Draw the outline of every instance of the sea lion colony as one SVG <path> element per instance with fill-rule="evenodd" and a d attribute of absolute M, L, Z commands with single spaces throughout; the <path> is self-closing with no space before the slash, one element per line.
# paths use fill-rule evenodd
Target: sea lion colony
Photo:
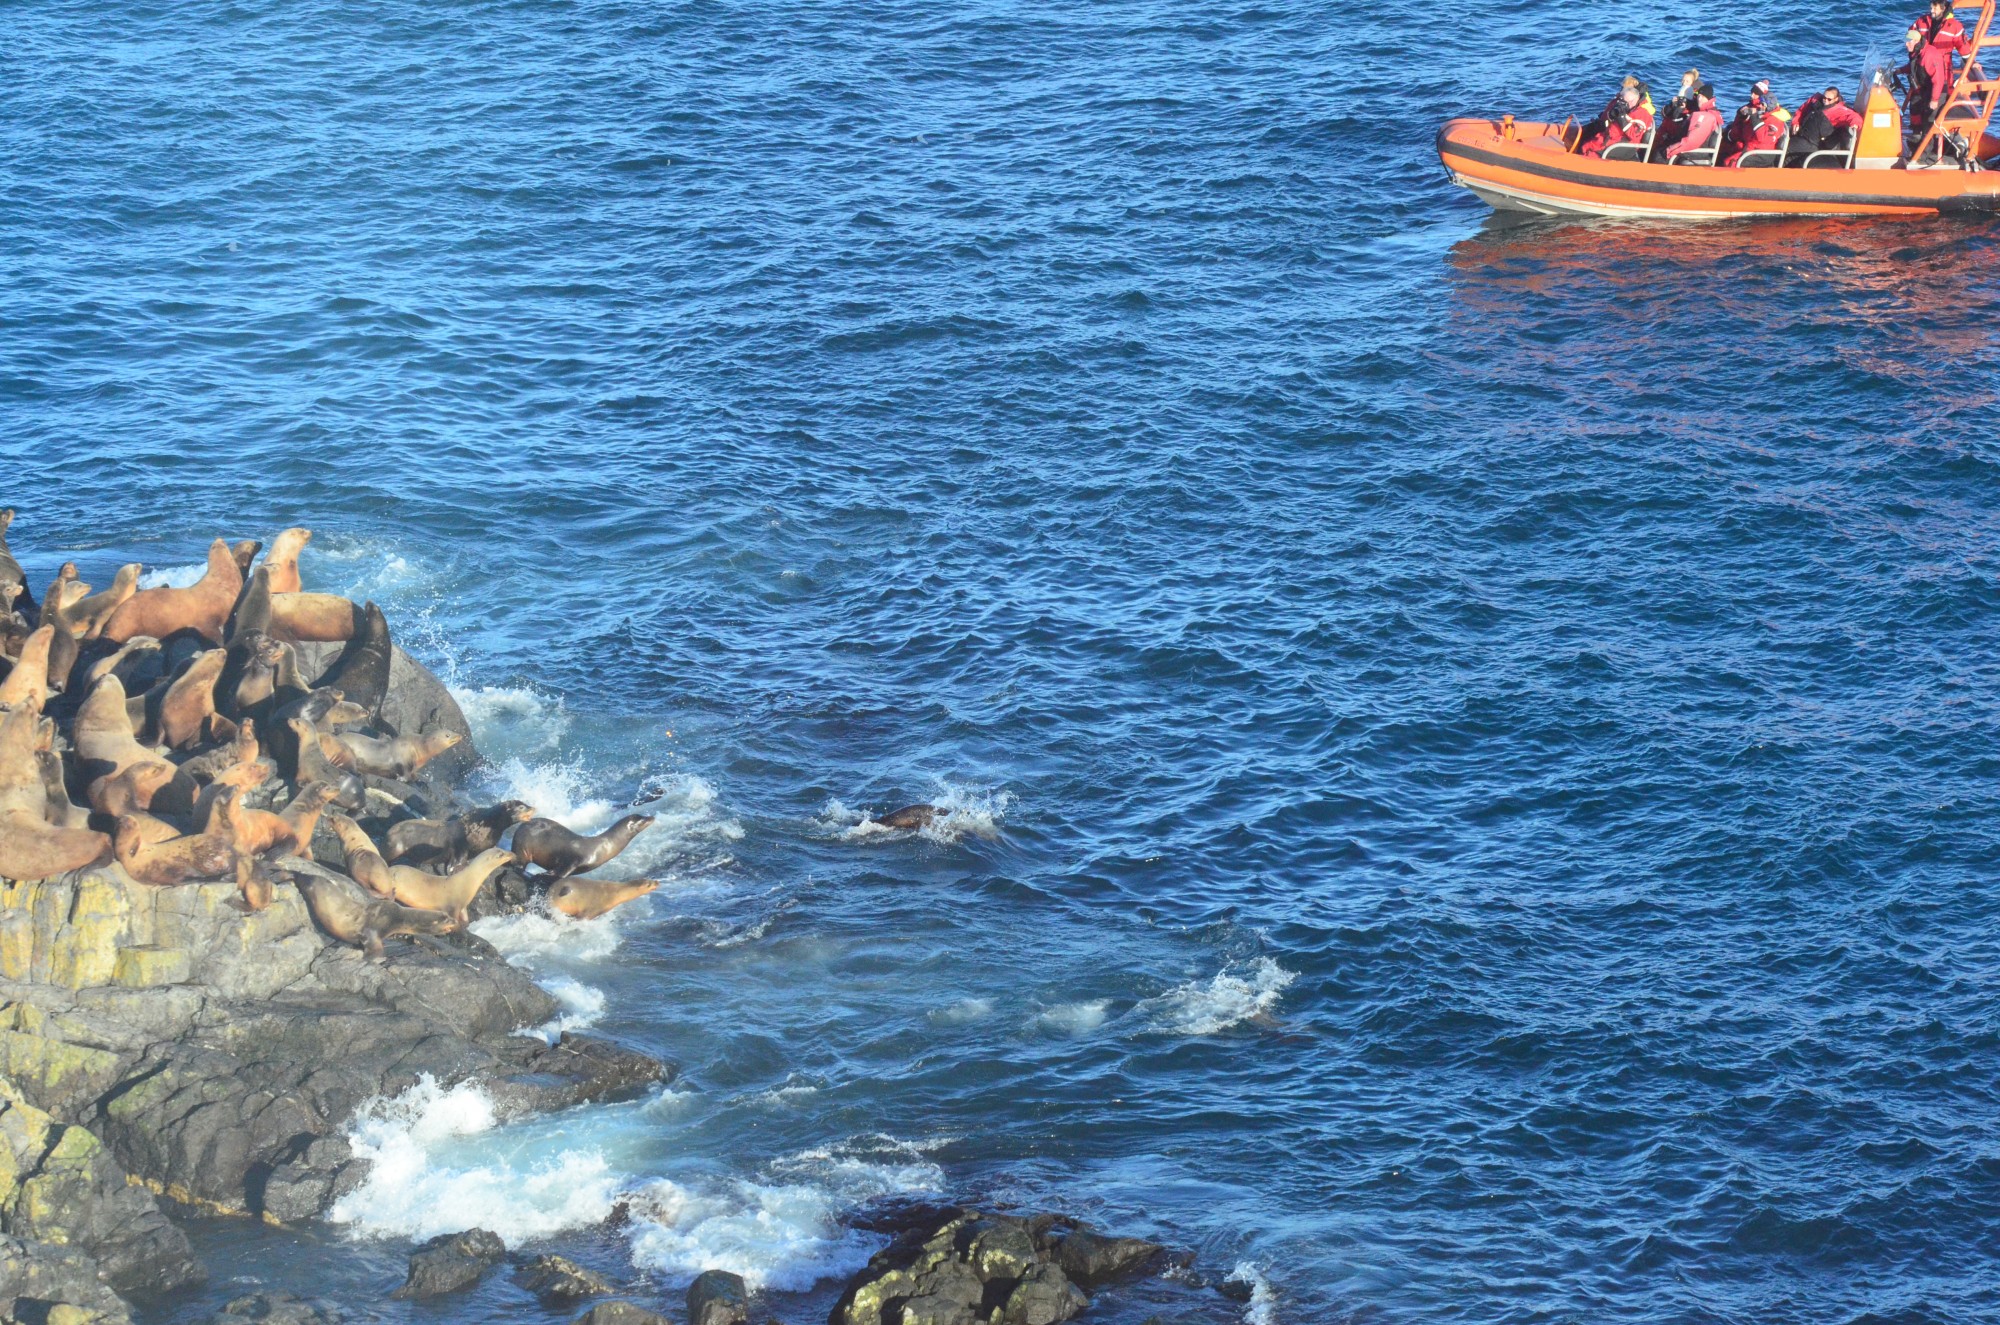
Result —
<path fill-rule="evenodd" d="M 388 625 L 377 605 L 303 590 L 297 562 L 312 533 L 297 527 L 279 533 L 259 565 L 260 543 L 213 541 L 202 577 L 189 587 L 139 588 L 140 566 L 122 566 L 107 589 L 94 593 L 68 562 L 38 599 L 6 542 L 14 511 L 0 511 L 0 878 L 36 879 L 94 866 L 121 868 L 137 882 L 158 886 L 233 879 L 248 910 L 262 909 L 280 886 L 295 886 L 321 929 L 380 960 L 387 936 L 444 934 L 465 926 L 472 901 L 493 873 L 518 859 L 554 911 L 590 919 L 654 888 L 654 882 L 572 879 L 615 858 L 653 819 L 633 814 L 596 837 L 576 834 L 515 800 L 438 819 L 412 818 L 400 799 L 370 781 L 407 780 L 462 739 L 452 731 L 396 732 L 382 715 L 394 655 Z M 297 644 L 343 644 L 340 654 L 310 681 L 301 674 Z M 517 846 L 500 847 L 510 829 Z"/>

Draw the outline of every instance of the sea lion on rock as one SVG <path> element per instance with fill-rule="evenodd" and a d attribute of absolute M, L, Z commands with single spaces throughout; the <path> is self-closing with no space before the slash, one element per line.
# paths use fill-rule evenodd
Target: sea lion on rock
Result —
<path fill-rule="evenodd" d="M 621 881 L 564 878 L 553 884 L 548 893 L 548 902 L 553 909 L 573 919 L 582 920 L 594 919 L 629 901 L 653 891 L 658 887 L 657 881 L 648 879 Z"/>
<path fill-rule="evenodd" d="M 118 774 L 97 779 L 90 786 L 87 797 L 96 811 L 112 822 L 119 816 L 148 811 L 157 792 L 175 779 L 176 769 L 162 760 L 132 765 Z"/>
<path fill-rule="evenodd" d="M 335 764 L 363 774 L 405 781 L 437 756 L 459 744 L 464 737 L 456 731 L 434 729 L 417 737 L 378 738 L 351 732 L 335 735 L 323 733 L 319 737 L 322 750 Z"/>
<path fill-rule="evenodd" d="M 137 636 L 121 645 L 116 652 L 95 661 L 86 674 L 84 683 L 86 690 L 107 675 L 117 673 L 129 693 L 144 689 L 133 684 L 144 674 L 144 669 L 160 666 L 161 641 L 147 636 Z"/>
<path fill-rule="evenodd" d="M 207 829 L 224 798 L 224 793 L 231 791 L 242 793 L 254 790 L 268 780 L 271 768 L 266 761 L 254 760 L 234 762 L 221 771 L 200 791 L 195 800 L 192 816 L 193 831 L 199 832 Z"/>
<path fill-rule="evenodd" d="M 263 564 L 269 575 L 269 591 L 272 595 L 299 592 L 302 586 L 297 564 L 302 549 L 312 538 L 312 530 L 301 527 L 291 527 L 280 532 L 273 540 Z"/>
<path fill-rule="evenodd" d="M 389 629 L 381 610 L 372 600 L 365 604 L 359 631 L 327 670 L 315 683 L 315 687 L 331 687 L 341 690 L 345 698 L 367 710 L 371 716 L 378 714 L 388 689 L 392 657 L 392 644 Z"/>
<path fill-rule="evenodd" d="M 898 809 L 880 817 L 874 821 L 886 829 L 916 831 L 927 827 L 946 815 L 945 811 L 936 806 L 927 804 L 913 804 Z"/>
<path fill-rule="evenodd" d="M 50 694 L 49 679 L 49 657 L 56 630 L 53 624 L 42 624 L 29 633 L 13 668 L 0 683 L 0 706 L 15 707 L 32 702 L 38 710 L 45 705 Z"/>
<path fill-rule="evenodd" d="M 226 641 L 232 645 L 242 636 L 251 632 L 268 633 L 271 625 L 271 595 L 269 570 L 259 566 L 247 579 L 228 622 L 226 634 Z"/>
<path fill-rule="evenodd" d="M 39 703 L 26 703 L 0 715 L 0 878 L 30 880 L 50 877 L 98 863 L 109 854 L 111 841 L 103 833 L 51 824 L 47 818 L 49 806 L 38 755 L 43 735 Z"/>
<path fill-rule="evenodd" d="M 346 872 L 370 892 L 380 897 L 392 897 L 394 889 L 388 866 L 382 858 L 373 841 L 352 819 L 341 813 L 330 811 L 324 814 L 343 850 Z"/>
<path fill-rule="evenodd" d="M 443 913 L 412 908 L 378 897 L 373 897 L 348 882 L 319 874 L 300 871 L 287 875 L 300 892 L 315 923 L 332 938 L 360 948 L 371 962 L 385 960 L 383 939 L 397 935 L 444 935 L 456 928 L 455 922 Z"/>
<path fill-rule="evenodd" d="M 83 598 L 65 612 L 78 637 L 84 640 L 96 639 L 115 610 L 134 594 L 142 567 L 137 563 L 130 563 L 119 568 L 110 587 L 103 591 Z"/>
<path fill-rule="evenodd" d="M 186 749 L 204 736 L 207 719 L 216 714 L 215 697 L 216 684 L 228 659 L 228 653 L 221 649 L 213 649 L 197 655 L 178 679 L 173 682 L 162 699 L 157 716 L 157 733 L 164 744 L 174 749 Z"/>
<path fill-rule="evenodd" d="M 265 716 L 277 691 L 278 675 L 286 653 L 286 645 L 261 631 L 248 631 L 238 635 L 228 650 L 228 659 L 216 688 L 218 710 L 232 718 Z"/>
<path fill-rule="evenodd" d="M 506 830 L 535 816 L 533 808 L 518 800 L 507 800 L 486 808 L 457 815 L 445 820 L 415 819 L 398 822 L 387 829 L 385 859 L 434 868 L 455 869 L 480 852 L 496 846 Z"/>
<path fill-rule="evenodd" d="M 116 674 L 104 678 L 91 690 L 72 721 L 71 741 L 83 773 L 92 776 L 114 775 L 135 764 L 163 761 L 158 751 L 139 743 L 135 737 L 126 706 L 126 696 Z"/>
<path fill-rule="evenodd" d="M 37 624 L 47 623 L 53 615 L 61 613 L 89 593 L 90 586 L 80 581 L 76 564 L 72 561 L 63 563 L 43 598 Z"/>
<path fill-rule="evenodd" d="M 271 598 L 271 632 L 281 638 L 296 642 L 342 642 L 352 639 L 360 630 L 362 611 L 350 600 L 334 594 L 297 592 L 287 593 L 274 592 Z"/>
<path fill-rule="evenodd" d="M 519 827 L 512 838 L 512 849 L 523 865 L 534 864 L 557 878 L 585 872 L 603 865 L 621 853 L 637 835 L 655 822 L 654 816 L 636 814 L 623 817 L 602 834 L 592 836 L 578 835 L 552 819 L 535 817 Z"/>
<path fill-rule="evenodd" d="M 45 817 L 49 823 L 59 827 L 85 829 L 90 827 L 90 813 L 75 805 L 69 798 L 61 756 L 52 749 L 38 749 L 35 755 L 41 772 L 46 803 Z"/>
<path fill-rule="evenodd" d="M 224 626 L 243 587 L 243 574 L 226 541 L 217 538 L 209 549 L 206 572 L 198 582 L 186 589 L 158 588 L 139 590 L 113 612 L 101 631 L 101 637 L 119 644 L 141 634 L 164 640 L 180 630 L 194 630 L 213 643 L 221 645 Z"/>
<path fill-rule="evenodd" d="M 0 510 L 0 586 L 17 586 L 19 592 L 26 594 L 26 578 L 22 567 L 12 554 L 5 536 L 17 513 L 11 508 Z M 30 594 L 26 599 L 26 605 L 32 609 L 35 605 Z"/>
<path fill-rule="evenodd" d="M 117 859 L 133 879 L 158 886 L 170 886 L 197 880 L 221 878 L 236 871 L 238 855 L 234 847 L 229 819 L 233 802 L 240 793 L 232 787 L 224 790 L 221 803 L 204 832 L 184 835 L 163 841 L 149 841 L 144 827 L 135 816 L 119 816 L 113 840 Z"/>
<path fill-rule="evenodd" d="M 333 789 L 325 784 L 309 781 L 299 787 L 291 800 L 280 813 L 280 817 L 290 826 L 298 853 L 302 855 L 310 855 L 311 844 L 322 814 L 332 802 L 335 794 Z"/>
<path fill-rule="evenodd" d="M 452 917 L 460 928 L 469 922 L 468 907 L 488 878 L 497 870 L 515 859 L 512 852 L 490 848 L 450 874 L 441 876 L 403 865 L 387 866 L 394 898 L 405 905 L 427 910 L 441 911 Z"/>
<path fill-rule="evenodd" d="M 335 803 L 358 813 L 366 807 L 366 790 L 361 778 L 332 764 L 321 751 L 316 728 L 301 718 L 294 717 L 287 725 L 297 748 L 293 778 L 294 782 L 318 781 L 326 784 L 335 791 Z"/>
<path fill-rule="evenodd" d="M 231 558 L 237 568 L 239 580 L 247 578 L 251 571 L 251 566 L 262 547 L 261 540 L 239 540 L 229 546 Z"/>

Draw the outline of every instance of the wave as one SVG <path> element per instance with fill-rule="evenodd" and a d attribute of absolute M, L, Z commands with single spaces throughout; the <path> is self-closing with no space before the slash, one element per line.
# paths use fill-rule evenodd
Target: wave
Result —
<path fill-rule="evenodd" d="M 143 571 L 136 583 L 138 589 L 159 588 L 163 587 L 182 588 L 190 587 L 202 578 L 207 569 L 205 561 L 188 565 L 166 566 Z"/>
<path fill-rule="evenodd" d="M 1100 999 L 1060 1004 L 1041 1012 L 1032 1023 L 1040 1029 L 1066 1035 L 1083 1035 L 1100 1028 L 1108 1021 L 1111 999 Z"/>
<path fill-rule="evenodd" d="M 1250 1291 L 1244 1314 L 1245 1325 L 1278 1325 L 1277 1298 L 1274 1288 L 1259 1266 L 1249 1261 L 1239 1261 L 1226 1278 L 1230 1282 L 1247 1285 Z"/>
<path fill-rule="evenodd" d="M 468 926 L 471 932 L 492 945 L 509 963 L 534 972 L 554 962 L 588 963 L 601 960 L 617 949 L 621 942 L 620 919 L 647 902 L 642 898 L 593 920 L 575 920 L 552 911 L 532 910 L 483 918 Z"/>
<path fill-rule="evenodd" d="M 541 987 L 555 998 L 561 1009 L 556 1016 L 541 1026 L 526 1032 L 553 1043 L 564 1033 L 586 1029 L 596 1024 L 601 1018 L 606 1006 L 604 991 L 564 975 L 550 975 L 538 981 Z"/>
<path fill-rule="evenodd" d="M 824 805 L 817 820 L 822 830 L 844 841 L 857 842 L 883 837 L 922 837 L 942 845 L 951 845 L 969 836 L 996 841 L 1000 835 L 1000 827 L 1014 799 L 1010 791 L 981 791 L 940 782 L 928 802 L 942 812 L 923 828 L 914 830 L 892 828 L 872 818 L 873 811 L 853 809 L 838 799 L 830 798 Z M 885 813 L 901 807 L 904 802 L 882 808 Z"/>
<path fill-rule="evenodd" d="M 1157 997 L 1140 1002 L 1133 1012 L 1145 1018 L 1156 1033 L 1195 1036 L 1214 1034 L 1249 1020 L 1268 1017 L 1297 976 L 1268 957 L 1259 957 L 1241 975 L 1226 967 L 1208 981 L 1191 981 Z"/>

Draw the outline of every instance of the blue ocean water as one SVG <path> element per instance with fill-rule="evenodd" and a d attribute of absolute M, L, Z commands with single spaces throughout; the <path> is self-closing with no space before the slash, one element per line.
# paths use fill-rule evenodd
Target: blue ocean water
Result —
<path fill-rule="evenodd" d="M 666 883 L 607 922 L 488 926 L 586 1024 L 684 1064 L 676 1089 L 634 1104 L 506 1124 L 468 1089 L 385 1102 L 359 1133 L 379 1175 L 322 1229 L 203 1228 L 215 1287 L 154 1317 L 193 1321 L 259 1282 L 334 1296 L 363 1320 L 516 1320 L 547 1315 L 504 1278 L 441 1309 L 386 1302 L 410 1238 L 475 1223 L 578 1254 L 661 1302 L 706 1264 L 741 1269 L 785 1322 L 814 1320 L 869 1240 L 840 1221 L 879 1195 L 937 1193 L 1069 1211 L 1180 1246 L 1255 1292 L 1211 1301 L 1216 1321 L 1792 1322 L 2000 1320 L 2000 928 L 1995 878 L 1996 230 L 1966 221 L 1500 226 L 1441 177 L 1429 140 L 1452 113 L 1590 111 L 1630 69 L 1665 87 L 1695 63 L 1726 92 L 1769 74 L 1788 103 L 1894 49 L 1908 15 L 1882 6 L 1599 12 L 1521 0 L 1474 13 L 1293 5 L 447 3 L 422 7 L 108 2 L 12 6 L 0 87 L 0 447 L 15 550 L 38 584 L 65 558 L 99 581 L 128 559 L 177 575 L 211 539 L 311 525 L 307 585 L 382 601 L 402 642 L 452 680 L 489 756 L 481 781 L 589 827 L 643 804 L 662 819 L 619 865 Z M 866 817 L 920 799 L 953 811 L 925 835 L 876 833 Z M 1108 1295 L 1092 1319 L 1132 1325 L 1156 1309 L 1142 1288 Z"/>

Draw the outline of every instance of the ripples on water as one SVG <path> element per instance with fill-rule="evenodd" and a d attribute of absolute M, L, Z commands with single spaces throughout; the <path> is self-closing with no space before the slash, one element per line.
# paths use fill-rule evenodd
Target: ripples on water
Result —
<path fill-rule="evenodd" d="M 503 785 L 588 824 L 645 801 L 664 813 L 639 862 L 670 885 L 597 931 L 516 922 L 499 939 L 563 994 L 566 1015 L 686 1063 L 685 1091 L 556 1123 L 492 1129 L 464 1094 L 386 1105 L 369 1136 L 404 1165 L 346 1214 L 404 1237 L 470 1210 L 532 1236 L 640 1194 L 628 1229 L 566 1236 L 601 1265 L 671 1285 L 721 1258 L 790 1290 L 866 1251 L 830 1217 L 878 1192 L 938 1189 L 1067 1208 L 1196 1249 L 1213 1275 L 1241 1266 L 1260 1321 L 1966 1320 L 2000 1314 L 1994 1085 L 1994 230 L 1961 222 L 1495 228 L 1439 175 L 1429 135 L 1451 112 L 1587 110 L 1632 66 L 1666 86 L 1691 62 L 1732 91 L 1767 73 L 1789 99 L 1895 45 L 1904 16 L 1854 4 L 1753 16 L 1707 3 L 1668 18 L 1517 2 L 1480 15 L 1299 7 L 477 4 L 391 9 L 41 5 L 10 14 L 0 191 L 0 442 L 28 569 L 189 564 L 208 537 L 312 523 L 309 580 L 383 600 L 406 643 L 455 675 Z M 403 1244 L 333 1234 L 309 1285 L 385 1313 Z M 221 1294 L 297 1271 L 275 1235 L 230 1226 L 205 1233 Z M 857 839 L 862 814 L 941 797 L 992 831 Z M 449 1309 L 456 1320 L 519 1318 L 520 1294 L 501 1280 Z"/>

